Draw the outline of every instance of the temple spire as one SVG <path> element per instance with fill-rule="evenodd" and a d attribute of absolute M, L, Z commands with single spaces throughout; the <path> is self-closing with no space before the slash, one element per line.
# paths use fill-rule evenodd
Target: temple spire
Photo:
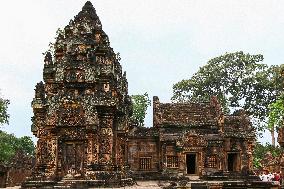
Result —
<path fill-rule="evenodd" d="M 88 0 L 82 8 L 82 11 L 90 11 L 91 9 L 91 11 L 95 10 L 91 2 L 89 1 Z"/>
<path fill-rule="evenodd" d="M 76 20 L 80 20 L 84 17 L 90 18 L 92 20 L 98 20 L 99 18 L 96 13 L 96 11 L 93 5 L 90 1 L 87 1 L 83 7 L 82 8 L 82 12 L 81 10 L 77 16 L 75 16 L 75 22 Z"/>

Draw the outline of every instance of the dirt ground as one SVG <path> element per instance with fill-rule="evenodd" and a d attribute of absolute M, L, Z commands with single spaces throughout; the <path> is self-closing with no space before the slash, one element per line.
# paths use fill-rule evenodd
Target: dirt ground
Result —
<path fill-rule="evenodd" d="M 132 186 L 122 187 L 119 188 L 123 189 L 121 188 L 126 189 L 161 189 L 162 186 L 170 185 L 168 183 L 156 181 L 137 181 L 137 184 Z M 94 189 L 96 188 L 91 188 Z M 112 188 L 107 188 L 110 189 Z"/>
<path fill-rule="evenodd" d="M 137 185 L 130 186 L 126 187 L 121 187 L 121 189 L 161 189 L 162 186 L 164 186 L 168 185 L 168 183 L 155 181 L 137 181 Z M 21 186 L 17 186 L 13 187 L 8 187 L 5 189 L 19 189 L 20 187 Z M 94 189 L 96 188 L 91 188 Z M 112 188 L 107 188 L 110 189 Z"/>

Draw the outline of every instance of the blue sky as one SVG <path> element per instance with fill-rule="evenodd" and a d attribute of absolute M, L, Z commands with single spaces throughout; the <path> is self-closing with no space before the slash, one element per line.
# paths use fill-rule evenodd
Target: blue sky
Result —
<path fill-rule="evenodd" d="M 211 58 L 218 56 L 227 52 L 243 51 L 247 53 L 264 55 L 264 63 L 271 64 L 280 64 L 284 62 L 284 1 L 268 0 L 207 0 L 99 0 L 94 0 L 93 3 L 102 22 L 104 31 L 109 35 L 111 44 L 115 52 L 120 52 L 122 58 L 121 63 L 127 74 L 130 94 L 140 94 L 146 92 L 151 96 L 158 95 L 161 102 L 169 102 L 172 95 L 172 85 L 182 79 L 188 78 Z M 1 2 L 0 11 L 0 21 L 1 25 L 0 34 L 0 63 L 1 67 L 0 86 L 2 96 L 11 99 L 9 110 L 11 116 L 9 125 L 3 127 L 6 131 L 14 133 L 18 136 L 31 135 L 30 129 L 32 112 L 30 103 L 34 95 L 34 85 L 42 79 L 43 58 L 42 53 L 46 51 L 49 43 L 54 41 L 56 30 L 65 26 L 81 9 L 85 2 L 84 0 L 15 0 Z M 152 112 L 150 107 L 145 125 L 152 126 Z M 269 139 L 264 137 L 264 141 Z"/>

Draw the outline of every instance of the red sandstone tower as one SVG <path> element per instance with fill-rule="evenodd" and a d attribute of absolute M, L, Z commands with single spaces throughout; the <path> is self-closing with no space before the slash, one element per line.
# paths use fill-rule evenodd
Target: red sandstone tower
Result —
<path fill-rule="evenodd" d="M 96 185 L 102 185 L 106 182 L 111 185 L 123 185 L 131 181 L 126 174 L 127 148 L 125 138 L 128 129 L 129 117 L 131 110 L 131 101 L 128 95 L 128 85 L 125 72 L 123 75 L 119 59 L 110 46 L 109 38 L 102 29 L 102 25 L 91 2 L 87 2 L 79 13 L 63 30 L 59 31 L 53 48 L 45 54 L 43 76 L 44 82 L 37 83 L 35 91 L 35 97 L 32 102 L 34 112 L 32 130 L 33 134 L 38 138 L 36 156 L 37 161 L 35 171 L 31 178 L 23 186 L 25 187 L 51 185 L 68 185 L 70 180 L 76 180 L 89 186 Z"/>

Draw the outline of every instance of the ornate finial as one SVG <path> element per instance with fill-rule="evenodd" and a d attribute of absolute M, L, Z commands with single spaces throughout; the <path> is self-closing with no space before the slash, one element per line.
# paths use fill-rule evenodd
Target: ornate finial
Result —
<path fill-rule="evenodd" d="M 92 18 L 93 19 L 98 18 L 97 13 L 96 15 L 96 11 L 94 7 L 90 1 L 87 1 L 83 7 L 82 6 L 82 10 L 78 15 L 78 16 L 81 15 L 83 16 L 85 14 L 89 14 Z"/>
<path fill-rule="evenodd" d="M 116 59 L 119 61 L 121 61 L 121 57 L 119 52 L 117 53 L 116 54 Z"/>
<path fill-rule="evenodd" d="M 37 98 L 44 99 L 44 85 L 42 81 L 36 84 L 35 93 L 35 97 Z"/>
<path fill-rule="evenodd" d="M 52 56 L 50 52 L 48 50 L 45 55 L 44 62 L 46 65 L 52 64 Z"/>
<path fill-rule="evenodd" d="M 89 1 L 87 1 L 83 7 L 82 9 L 83 11 L 87 11 L 93 9 L 94 9 L 94 8 L 91 2 Z"/>
<path fill-rule="evenodd" d="M 74 21 L 75 23 L 79 23 L 79 25 L 81 25 L 80 23 L 82 23 L 82 20 L 87 20 L 87 23 L 88 27 L 92 28 L 101 29 L 101 23 L 98 16 L 97 17 L 96 11 L 94 7 L 90 1 L 87 1 L 83 7 L 82 6 L 82 11 L 79 12 L 77 16 L 75 16 Z"/>
<path fill-rule="evenodd" d="M 159 104 L 160 102 L 158 96 L 153 96 L 153 104 Z"/>

